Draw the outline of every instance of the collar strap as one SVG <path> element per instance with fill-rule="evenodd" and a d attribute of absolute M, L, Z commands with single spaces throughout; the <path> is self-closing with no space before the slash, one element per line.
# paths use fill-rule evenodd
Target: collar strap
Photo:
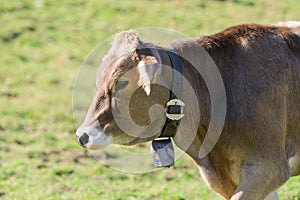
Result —
<path fill-rule="evenodd" d="M 182 97 L 182 89 L 183 85 L 182 72 L 182 66 L 180 60 L 180 59 L 177 54 L 173 49 L 167 48 L 166 47 L 166 51 L 168 55 L 171 62 L 171 66 L 173 70 L 172 89 L 170 93 L 170 100 L 167 102 L 166 107 L 166 114 L 167 118 L 161 134 L 159 137 L 173 137 L 175 136 L 177 131 L 177 127 L 179 123 L 181 118 L 184 116 L 183 111 L 184 103 L 180 100 Z"/>
<path fill-rule="evenodd" d="M 182 66 L 179 58 L 176 52 L 172 49 L 168 48 L 166 51 L 168 55 L 171 62 L 171 66 L 173 69 L 173 76 L 172 85 L 171 98 L 169 99 L 176 99 L 176 96 L 179 100 L 181 98 L 182 94 Z M 177 72 L 177 73 L 175 72 L 176 70 Z"/>

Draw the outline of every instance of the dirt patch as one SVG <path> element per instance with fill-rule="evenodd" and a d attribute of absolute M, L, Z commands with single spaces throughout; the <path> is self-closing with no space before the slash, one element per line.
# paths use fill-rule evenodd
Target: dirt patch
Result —
<path fill-rule="evenodd" d="M 72 164 L 84 164 L 86 159 L 89 159 L 91 156 L 85 151 L 83 151 L 79 149 L 80 150 L 65 150 L 59 151 L 39 152 L 35 151 L 31 152 L 28 153 L 28 158 L 38 160 L 38 164 L 36 166 L 37 169 L 50 168 L 54 166 L 59 163 Z"/>
<path fill-rule="evenodd" d="M 9 92 L 2 92 L 1 91 L 0 96 L 10 98 L 14 98 L 18 97 L 18 94 L 17 93 Z"/>

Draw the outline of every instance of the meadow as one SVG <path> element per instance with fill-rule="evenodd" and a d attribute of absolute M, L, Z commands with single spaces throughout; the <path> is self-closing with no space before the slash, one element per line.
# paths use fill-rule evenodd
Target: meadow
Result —
<path fill-rule="evenodd" d="M 79 0 L 75 1 L 67 0 L 54 1 L 48 0 L 14 0 L 8 1 L 0 0 L 0 199 L 83 199 L 126 200 L 147 199 L 182 200 L 186 199 L 217 200 L 221 198 L 209 190 L 203 182 L 195 165 L 188 157 L 184 156 L 177 161 L 174 167 L 147 173 L 125 173 L 106 166 L 97 161 L 89 152 L 79 147 L 75 139 L 76 126 L 73 119 L 72 106 L 72 98 L 73 86 L 81 64 L 95 46 L 119 31 L 129 29 L 143 27 L 154 27 L 171 28 L 192 37 L 210 34 L 223 30 L 227 27 L 243 23 L 275 23 L 281 21 L 300 20 L 300 4 L 298 0 L 275 1 L 271 0 L 233 0 L 223 1 L 219 0 L 163 1 L 139 1 Z M 278 190 L 281 200 L 300 200 L 300 176 L 291 179 Z"/>

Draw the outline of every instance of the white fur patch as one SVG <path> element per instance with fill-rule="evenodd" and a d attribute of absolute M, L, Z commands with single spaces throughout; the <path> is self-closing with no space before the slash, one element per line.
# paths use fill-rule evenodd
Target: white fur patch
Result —
<path fill-rule="evenodd" d="M 289 21 L 287 22 L 279 22 L 276 24 L 280 26 L 293 27 L 300 27 L 300 21 Z"/>
<path fill-rule="evenodd" d="M 143 86 L 145 93 L 146 91 L 147 96 L 149 96 L 151 91 L 150 83 L 148 84 L 144 84 Z"/>
<path fill-rule="evenodd" d="M 145 91 L 148 96 L 149 96 L 151 91 L 151 86 L 150 88 L 151 81 L 146 69 L 146 66 L 144 61 L 140 61 L 138 64 L 139 78 L 139 85 L 141 85 Z"/>
<path fill-rule="evenodd" d="M 76 134 L 79 137 L 81 137 L 84 133 L 88 135 L 88 141 L 85 145 L 86 148 L 89 149 L 99 149 L 104 147 L 110 143 L 111 143 L 112 135 L 110 134 L 107 135 L 105 134 L 100 130 L 96 128 L 89 126 L 81 126 L 77 129 Z"/>
<path fill-rule="evenodd" d="M 245 38 L 241 37 L 240 39 L 241 45 L 245 48 L 247 48 L 248 44 L 248 40 Z"/>

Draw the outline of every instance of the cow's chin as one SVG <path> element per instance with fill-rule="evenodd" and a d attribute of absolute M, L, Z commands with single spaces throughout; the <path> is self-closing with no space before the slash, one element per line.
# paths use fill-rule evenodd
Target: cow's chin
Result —
<path fill-rule="evenodd" d="M 114 144 L 122 145 L 126 146 L 130 146 L 135 145 L 141 143 L 150 141 L 156 138 L 159 134 L 156 135 L 152 137 L 146 138 L 138 138 L 126 135 L 127 136 L 123 135 L 113 136 L 111 140 L 111 143 Z"/>

